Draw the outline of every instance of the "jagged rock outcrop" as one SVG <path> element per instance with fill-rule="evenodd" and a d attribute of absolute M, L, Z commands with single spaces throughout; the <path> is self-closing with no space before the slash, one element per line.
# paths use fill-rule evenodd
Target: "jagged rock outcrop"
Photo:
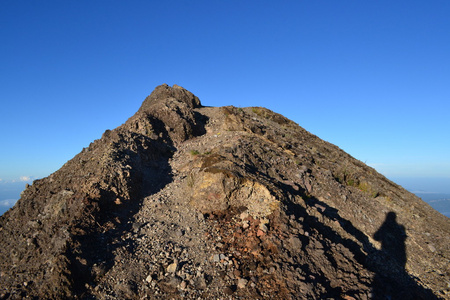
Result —
<path fill-rule="evenodd" d="M 146 98 L 138 112 L 117 129 L 107 131 L 56 172 L 26 188 L 17 204 L 0 218 L 0 299 L 36 298 L 49 299 L 163 299 L 167 298 L 296 299 L 450 299 L 449 241 L 450 226 L 449 219 L 438 213 L 418 198 L 336 147 L 318 138 L 284 117 L 264 108 L 203 107 L 196 96 L 179 86 L 161 85 Z"/>

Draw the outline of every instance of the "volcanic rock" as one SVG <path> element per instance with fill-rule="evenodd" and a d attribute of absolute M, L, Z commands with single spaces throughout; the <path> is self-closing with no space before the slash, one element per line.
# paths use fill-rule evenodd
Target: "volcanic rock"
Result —
<path fill-rule="evenodd" d="M 137 113 L 116 129 L 109 130 L 54 173 L 28 186 L 15 206 L 0 217 L 0 299 L 36 298 L 41 299 L 378 299 L 450 299 L 450 221 L 415 196 L 335 146 L 320 139 L 286 118 L 265 108 L 204 107 L 194 94 L 178 86 L 160 85 L 148 96 Z"/>

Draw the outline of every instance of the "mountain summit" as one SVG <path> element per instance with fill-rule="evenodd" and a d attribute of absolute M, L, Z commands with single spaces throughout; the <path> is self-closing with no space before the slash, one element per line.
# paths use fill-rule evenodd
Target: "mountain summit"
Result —
<path fill-rule="evenodd" d="M 107 131 L 53 174 L 28 186 L 15 206 L 0 217 L 0 299 L 36 298 L 41 299 L 384 299 L 450 299 L 450 221 L 418 198 L 335 146 L 320 139 L 286 118 L 265 108 L 204 107 L 195 95 L 179 86 L 160 85 L 146 98 L 137 113 L 116 129 Z"/>

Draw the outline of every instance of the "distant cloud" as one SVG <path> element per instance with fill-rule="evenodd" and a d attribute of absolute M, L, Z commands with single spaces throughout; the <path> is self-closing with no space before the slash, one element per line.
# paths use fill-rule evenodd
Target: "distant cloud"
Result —
<path fill-rule="evenodd" d="M 13 206 L 17 201 L 17 199 L 6 199 L 4 200 L 0 200 L 0 206 L 7 207 L 8 207 L 8 208 Z"/>
<path fill-rule="evenodd" d="M 6 184 L 15 183 L 26 182 L 24 183 L 30 182 L 36 179 L 36 177 L 32 176 L 20 176 L 19 178 L 9 179 L 0 179 L 0 183 L 2 184 Z"/>

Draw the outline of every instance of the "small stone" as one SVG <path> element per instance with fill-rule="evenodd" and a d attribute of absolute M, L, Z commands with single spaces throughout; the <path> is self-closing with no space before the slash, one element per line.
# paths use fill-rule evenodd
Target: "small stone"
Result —
<path fill-rule="evenodd" d="M 260 223 L 259 225 L 259 229 L 263 231 L 263 232 L 267 232 L 268 230 L 267 225 L 263 223 Z"/>
<path fill-rule="evenodd" d="M 245 288 L 248 282 L 249 281 L 243 278 L 239 278 L 238 281 L 237 286 L 239 286 L 237 287 L 241 289 Z"/>
<path fill-rule="evenodd" d="M 244 221 L 243 224 L 242 228 L 243 226 L 243 229 L 245 229 L 249 227 L 249 221 Z"/>
<path fill-rule="evenodd" d="M 316 204 L 316 208 L 321 212 L 323 212 L 321 213 L 325 212 L 326 208 L 325 206 Z"/>
<path fill-rule="evenodd" d="M 302 245 L 302 244 L 299 238 L 294 236 L 291 236 L 289 240 L 290 246 L 291 244 L 292 249 L 296 249 L 295 250 L 301 249 Z M 318 248 L 322 246 L 323 245 L 318 245 L 317 249 Z"/>
<path fill-rule="evenodd" d="M 133 223 L 132 226 L 132 228 L 134 232 L 138 232 L 139 230 L 142 226 L 142 224 L 140 223 Z"/>
<path fill-rule="evenodd" d="M 220 261 L 220 255 L 218 254 L 214 254 L 212 260 L 217 263 L 218 262 Z"/>
<path fill-rule="evenodd" d="M 173 287 L 179 287 L 181 285 L 182 281 L 180 277 L 176 276 L 172 276 L 169 281 L 168 283 Z"/>
<path fill-rule="evenodd" d="M 240 219 L 243 220 L 249 217 L 249 215 L 247 211 L 243 212 L 240 214 Z"/>
<path fill-rule="evenodd" d="M 257 237 L 263 236 L 265 234 L 264 231 L 263 231 L 260 229 L 258 229 L 257 233 Z"/>
<path fill-rule="evenodd" d="M 187 282 L 186 281 L 182 281 L 180 285 L 180 289 L 183 290 L 185 290 L 187 286 Z"/>
<path fill-rule="evenodd" d="M 236 286 L 228 286 L 224 288 L 224 293 L 227 295 L 232 295 L 236 290 Z"/>
<path fill-rule="evenodd" d="M 240 270 L 236 269 L 233 271 L 233 273 L 236 278 L 239 278 L 241 275 L 242 274 Z"/>
<path fill-rule="evenodd" d="M 151 275 L 148 275 L 145 280 L 147 283 L 151 283 L 153 279 Z"/>
<path fill-rule="evenodd" d="M 428 243 L 428 247 L 430 251 L 434 253 L 436 250 L 437 249 L 433 246 L 435 245 L 429 244 Z"/>
<path fill-rule="evenodd" d="M 167 270 L 168 273 L 175 273 L 177 269 L 178 265 L 178 261 L 176 259 L 173 263 L 168 266 L 166 270 Z"/>
<path fill-rule="evenodd" d="M 205 278 L 202 276 L 200 276 L 196 278 L 193 283 L 194 283 L 194 287 L 197 289 L 202 290 L 206 289 L 207 285 L 206 284 Z"/>

